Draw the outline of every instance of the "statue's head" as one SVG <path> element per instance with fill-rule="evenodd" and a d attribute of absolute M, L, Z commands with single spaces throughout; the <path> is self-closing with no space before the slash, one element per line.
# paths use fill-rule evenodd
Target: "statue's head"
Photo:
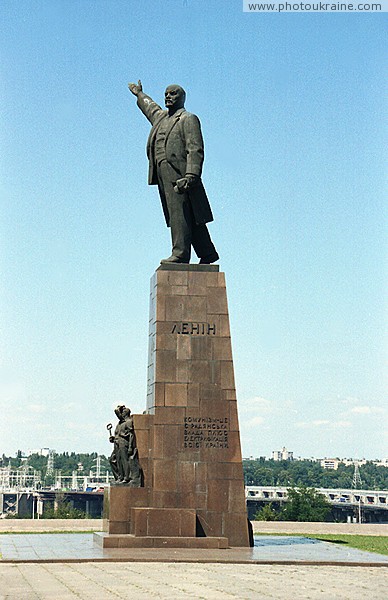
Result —
<path fill-rule="evenodd" d="M 183 108 L 185 102 L 186 94 L 184 90 L 181 86 L 173 84 L 174 85 L 170 85 L 166 88 L 165 95 L 165 106 L 170 110 L 174 111 L 178 109 Z"/>
<path fill-rule="evenodd" d="M 122 416 L 123 420 L 124 419 L 128 418 L 131 414 L 131 410 L 128 407 L 124 406 L 121 412 Z"/>
<path fill-rule="evenodd" d="M 123 405 L 118 405 L 114 411 L 119 420 L 120 419 L 122 418 L 122 411 L 125 406 Z"/>

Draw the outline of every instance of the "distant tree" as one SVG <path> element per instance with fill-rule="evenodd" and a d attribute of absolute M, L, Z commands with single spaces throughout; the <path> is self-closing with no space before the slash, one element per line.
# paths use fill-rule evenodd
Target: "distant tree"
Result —
<path fill-rule="evenodd" d="M 243 466 L 246 485 L 266 486 L 271 485 L 300 487 L 302 486 L 318 488 L 351 488 L 354 469 L 353 465 L 347 465 L 340 463 L 337 470 L 324 469 L 319 462 L 311 460 L 279 461 L 259 459 L 261 460 L 243 460 Z M 388 490 L 388 467 L 378 466 L 371 462 L 359 467 L 364 489 Z"/>
<path fill-rule="evenodd" d="M 278 520 L 278 514 L 273 507 L 272 503 L 267 503 L 264 507 L 257 511 L 255 515 L 254 516 L 254 520 L 261 521 L 273 521 Z"/>
<path fill-rule="evenodd" d="M 57 494 L 57 503 L 55 508 L 50 506 L 46 508 L 43 513 L 42 518 L 47 519 L 84 519 L 89 516 L 83 511 L 78 509 L 73 508 L 71 504 L 65 501 L 63 494 Z"/>
<path fill-rule="evenodd" d="M 288 489 L 288 499 L 282 510 L 281 517 L 282 520 L 305 522 L 323 522 L 330 510 L 330 505 L 326 497 L 319 493 L 313 488 L 303 486 L 298 488 L 292 488 Z"/>

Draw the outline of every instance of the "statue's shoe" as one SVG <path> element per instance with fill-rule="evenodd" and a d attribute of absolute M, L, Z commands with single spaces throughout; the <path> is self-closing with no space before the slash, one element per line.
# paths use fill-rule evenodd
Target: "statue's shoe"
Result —
<path fill-rule="evenodd" d="M 218 259 L 219 261 L 219 256 L 217 252 L 215 252 L 213 253 L 201 258 L 199 262 L 199 264 L 210 264 L 216 262 Z"/>
<path fill-rule="evenodd" d="M 189 260 L 185 260 L 173 255 L 172 254 L 169 258 L 163 259 L 159 262 L 162 264 L 169 264 L 173 263 L 178 264 L 188 264 L 189 262 Z"/>

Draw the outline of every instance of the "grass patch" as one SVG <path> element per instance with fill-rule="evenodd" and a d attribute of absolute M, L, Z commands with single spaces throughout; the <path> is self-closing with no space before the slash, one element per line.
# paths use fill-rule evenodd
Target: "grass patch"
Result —
<path fill-rule="evenodd" d="M 353 535 L 323 534 L 323 535 L 317 534 L 304 536 L 324 541 L 340 544 L 345 544 L 350 547 L 369 552 L 388 555 L 388 536 L 382 536 Z"/>
<path fill-rule="evenodd" d="M 388 536 L 374 536 L 350 534 L 324 534 L 288 533 L 264 533 L 262 532 L 254 535 L 276 536 L 305 537 L 344 545 L 364 551 L 386 555 L 388 555 Z"/>

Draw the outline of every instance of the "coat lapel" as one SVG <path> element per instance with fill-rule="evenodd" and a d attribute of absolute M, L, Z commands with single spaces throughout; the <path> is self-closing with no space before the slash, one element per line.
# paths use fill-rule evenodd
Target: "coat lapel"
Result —
<path fill-rule="evenodd" d="M 148 153 L 152 146 L 153 146 L 157 131 L 159 126 L 161 122 L 167 115 L 167 111 L 164 111 L 164 112 L 156 121 L 153 125 L 150 132 L 147 144 L 147 155 L 149 155 Z"/>
<path fill-rule="evenodd" d="M 166 131 L 165 142 L 166 144 L 171 131 L 175 125 L 180 119 L 183 112 L 186 110 L 182 108 L 177 111 L 174 115 L 172 119 L 170 119 L 171 122 L 169 123 Z"/>

